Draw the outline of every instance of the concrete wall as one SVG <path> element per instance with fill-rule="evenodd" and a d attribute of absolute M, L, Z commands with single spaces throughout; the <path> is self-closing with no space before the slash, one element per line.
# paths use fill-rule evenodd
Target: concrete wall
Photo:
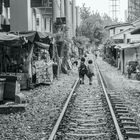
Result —
<path fill-rule="evenodd" d="M 110 29 L 109 32 L 109 36 L 111 37 L 115 35 L 114 32 L 115 29 Z"/>
<path fill-rule="evenodd" d="M 38 9 L 36 9 L 36 29 L 37 31 L 41 31 L 42 29 L 42 18 L 41 11 Z"/>
<path fill-rule="evenodd" d="M 60 0 L 60 16 L 63 17 L 65 16 L 65 9 L 64 6 L 65 8 L 64 1 L 64 0 Z"/>
<path fill-rule="evenodd" d="M 60 17 L 60 6 L 61 8 L 60 4 L 60 0 L 53 0 L 53 21 L 55 22 L 57 17 Z"/>
<path fill-rule="evenodd" d="M 37 30 L 36 21 L 36 10 L 35 9 L 36 8 L 32 9 L 32 30 L 36 31 Z"/>
<path fill-rule="evenodd" d="M 131 33 L 129 33 L 128 35 L 127 33 L 127 38 L 130 38 L 131 42 L 136 42 L 140 41 L 140 34 L 131 35 Z"/>
<path fill-rule="evenodd" d="M 109 33 L 110 37 L 111 37 L 121 32 L 122 31 L 126 30 L 134 26 L 123 26 L 121 27 L 117 27 L 109 30 Z M 115 30 L 115 31 L 114 32 L 114 30 Z"/>
<path fill-rule="evenodd" d="M 124 34 L 126 36 L 126 40 L 129 39 L 130 39 L 130 42 L 136 42 L 140 41 L 140 34 L 132 35 L 131 36 L 131 31 L 127 30 L 127 31 L 114 36 L 113 39 L 124 39 Z M 126 41 L 126 43 L 127 43 L 127 42 Z"/>
<path fill-rule="evenodd" d="M 81 21 L 80 14 L 80 9 L 77 5 L 76 10 L 76 27 L 80 26 Z"/>
<path fill-rule="evenodd" d="M 70 25 L 71 17 L 71 13 L 70 0 L 65 0 L 65 4 L 64 2 L 65 6 L 65 10 L 66 20 L 66 26 L 68 27 L 67 36 L 68 37 L 70 38 L 70 33 L 71 23 Z"/>
<path fill-rule="evenodd" d="M 30 0 L 12 0 L 12 1 L 10 0 L 10 19 L 11 31 L 23 31 L 32 30 L 32 11 L 30 7 Z"/>
<path fill-rule="evenodd" d="M 72 26 L 73 36 L 77 35 L 75 34 L 76 28 L 76 1 L 74 0 L 72 0 L 72 12 L 71 10 L 72 14 Z"/>
<path fill-rule="evenodd" d="M 50 29 L 51 24 L 50 26 L 51 18 L 49 17 L 45 17 L 46 19 L 46 32 L 51 32 L 52 29 Z"/>
<path fill-rule="evenodd" d="M 31 30 L 38 31 L 45 31 L 50 32 L 50 26 L 52 26 L 52 24 L 50 25 L 51 22 L 50 21 L 52 10 L 50 9 L 45 9 L 45 10 L 41 8 L 31 8 L 30 1 L 31 0 L 14 0 L 10 1 L 10 13 L 11 17 L 10 23 L 11 27 L 11 31 L 27 31 Z M 46 10 L 49 10 L 47 11 L 50 16 L 47 16 L 47 18 L 43 15 Z M 45 28 L 46 26 L 46 30 Z M 46 19 L 48 20 L 45 20 Z"/>
<path fill-rule="evenodd" d="M 123 27 L 119 27 L 115 28 L 115 34 L 117 34 L 121 32 L 122 29 L 123 31 L 128 29 L 133 26 L 121 26 Z"/>

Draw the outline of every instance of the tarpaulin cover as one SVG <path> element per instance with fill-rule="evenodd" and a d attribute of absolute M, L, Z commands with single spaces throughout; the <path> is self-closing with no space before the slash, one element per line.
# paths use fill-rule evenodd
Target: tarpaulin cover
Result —
<path fill-rule="evenodd" d="M 35 42 L 36 45 L 41 48 L 49 50 L 50 45 L 48 44 L 43 43 L 39 42 Z"/>
<path fill-rule="evenodd" d="M 21 37 L 20 37 L 16 35 L 10 34 L 3 32 L 1 32 L 0 35 L 0 44 L 2 44 L 10 46 L 18 46 L 22 45 L 23 41 L 24 42 Z"/>
<path fill-rule="evenodd" d="M 22 32 L 13 32 L 14 34 L 18 34 L 20 36 L 26 37 L 27 39 L 28 40 L 33 43 L 33 42 L 38 41 L 40 41 L 40 39 L 43 39 L 49 36 L 52 36 L 52 34 L 47 32 L 31 31 L 24 31 Z"/>

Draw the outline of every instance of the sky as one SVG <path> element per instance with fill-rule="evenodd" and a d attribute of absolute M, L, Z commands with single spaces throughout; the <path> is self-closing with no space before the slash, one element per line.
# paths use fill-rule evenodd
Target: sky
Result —
<path fill-rule="evenodd" d="M 103 13 L 107 13 L 109 16 L 109 1 L 111 0 L 76 0 L 76 5 L 81 7 L 84 2 L 86 6 L 89 7 L 90 7 L 91 11 L 97 11 L 102 14 Z M 120 0 L 120 16 L 117 18 L 121 21 L 124 21 L 125 19 L 125 13 L 124 15 L 125 11 L 126 9 L 127 11 L 127 0 Z"/>

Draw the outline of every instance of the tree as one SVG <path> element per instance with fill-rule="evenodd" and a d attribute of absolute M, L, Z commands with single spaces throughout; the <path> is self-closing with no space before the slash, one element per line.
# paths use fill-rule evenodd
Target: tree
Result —
<path fill-rule="evenodd" d="M 97 46 L 103 42 L 107 36 L 107 34 L 105 30 L 104 29 L 105 26 L 112 24 L 117 21 L 112 21 L 110 17 L 106 14 L 105 13 L 102 17 L 98 12 L 94 12 L 94 10 L 91 14 L 90 9 L 91 8 L 85 7 L 85 4 L 83 4 L 83 7 L 81 9 L 81 16 L 82 22 L 80 27 L 78 28 L 77 29 L 77 35 L 85 36 L 85 37 L 89 38 L 91 43 L 93 43 Z"/>
<path fill-rule="evenodd" d="M 128 16 L 127 21 L 128 22 L 132 22 L 138 19 L 139 17 L 140 19 L 140 10 L 135 10 L 137 11 L 132 11 L 132 13 L 130 13 L 134 16 Z"/>
<path fill-rule="evenodd" d="M 86 20 L 91 14 L 89 6 L 88 8 L 86 7 L 85 6 L 85 2 L 80 10 L 81 13 L 81 17 L 82 21 Z"/>

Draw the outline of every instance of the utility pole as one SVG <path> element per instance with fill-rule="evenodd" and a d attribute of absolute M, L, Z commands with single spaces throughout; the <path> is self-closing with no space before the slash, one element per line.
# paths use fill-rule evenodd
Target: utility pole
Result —
<path fill-rule="evenodd" d="M 118 19 L 120 12 L 120 0 L 109 0 L 109 12 L 110 16 L 113 20 Z"/>

